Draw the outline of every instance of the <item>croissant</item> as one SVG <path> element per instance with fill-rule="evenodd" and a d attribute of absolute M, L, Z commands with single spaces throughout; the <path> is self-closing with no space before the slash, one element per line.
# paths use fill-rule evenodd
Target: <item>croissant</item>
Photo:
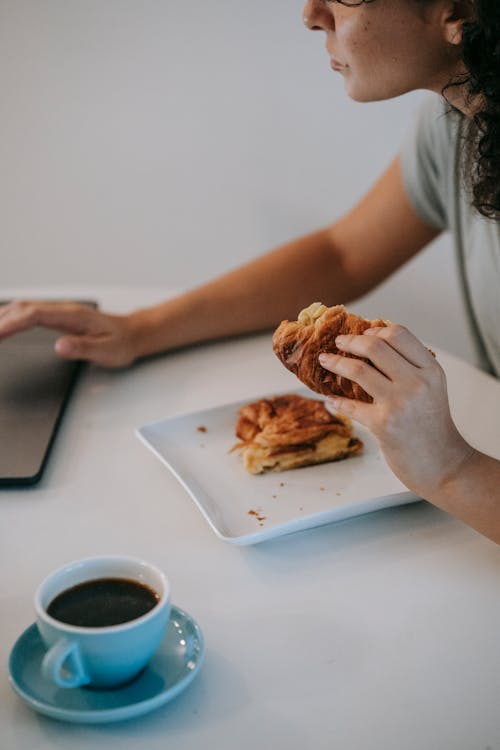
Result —
<path fill-rule="evenodd" d="M 296 394 L 283 394 L 246 404 L 239 411 L 235 434 L 242 440 L 230 450 L 239 450 L 243 460 L 244 468 L 251 474 L 281 471 L 332 461 L 340 460 L 359 453 L 363 450 L 363 442 L 353 435 L 351 420 L 346 416 L 330 414 L 321 400 L 302 397 Z"/>
<path fill-rule="evenodd" d="M 348 357 L 356 356 L 339 350 L 335 345 L 335 338 L 341 334 L 361 334 L 369 327 L 386 327 L 387 323 L 380 319 L 368 320 L 346 311 L 343 305 L 334 306 L 329 308 L 317 301 L 300 312 L 297 321 L 283 320 L 273 335 L 273 350 L 284 365 L 312 390 L 325 396 L 336 395 L 352 398 L 371 403 L 372 399 L 366 391 L 353 381 L 330 372 L 321 366 L 318 360 L 318 356 L 321 352 L 338 354 Z"/>

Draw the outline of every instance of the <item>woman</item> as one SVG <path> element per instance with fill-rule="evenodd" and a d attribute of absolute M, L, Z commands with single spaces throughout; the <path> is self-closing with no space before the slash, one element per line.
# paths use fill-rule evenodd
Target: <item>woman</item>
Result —
<path fill-rule="evenodd" d="M 303 22 L 312 30 L 324 31 L 332 69 L 343 76 L 348 95 L 358 101 L 381 100 L 422 88 L 433 92 L 402 151 L 360 203 L 337 223 L 283 246 L 226 275 L 165 303 L 124 316 L 109 315 L 71 304 L 16 302 L 0 312 L 0 337 L 39 324 L 64 331 L 55 348 L 62 357 L 86 359 L 110 367 L 126 366 L 139 357 L 199 341 L 272 327 L 316 299 L 328 304 L 352 301 L 369 291 L 423 248 L 445 228 L 451 229 L 456 241 L 470 313 L 485 361 L 500 376 L 499 289 L 500 273 L 500 154 L 497 146 L 500 123 L 500 9 L 494 0 L 307 0 Z M 458 432 L 450 416 L 444 373 L 426 348 L 404 327 L 392 325 L 338 341 L 340 349 L 368 358 L 374 367 L 352 358 L 322 355 L 322 364 L 331 371 L 354 380 L 373 396 L 373 404 L 331 397 L 329 405 L 372 429 L 391 468 L 408 488 L 500 543 L 500 462 L 474 450 Z"/>

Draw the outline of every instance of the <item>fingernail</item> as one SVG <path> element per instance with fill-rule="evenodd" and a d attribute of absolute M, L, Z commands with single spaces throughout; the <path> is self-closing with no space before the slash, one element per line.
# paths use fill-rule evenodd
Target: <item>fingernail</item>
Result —
<path fill-rule="evenodd" d="M 76 354 L 76 347 L 70 342 L 64 340 L 64 339 L 60 339 L 55 342 L 55 351 L 59 354 L 63 356 L 71 356 Z"/>
<path fill-rule="evenodd" d="M 328 363 L 329 359 L 329 355 L 325 353 L 320 353 L 318 357 L 318 360 L 322 366 Z"/>

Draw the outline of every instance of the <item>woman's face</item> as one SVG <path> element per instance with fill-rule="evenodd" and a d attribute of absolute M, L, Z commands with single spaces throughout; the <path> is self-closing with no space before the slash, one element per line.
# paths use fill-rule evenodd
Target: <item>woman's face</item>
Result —
<path fill-rule="evenodd" d="M 332 0 L 307 0 L 304 10 L 304 23 L 310 28 L 324 31 L 326 35 L 326 46 L 332 69 L 343 76 L 346 91 L 351 98 L 357 101 L 371 101 L 392 98 L 415 89 L 428 89 L 440 92 L 460 68 L 459 46 L 448 43 L 444 34 L 443 19 L 446 15 L 445 10 L 450 4 L 447 0 L 437 0 L 421 3 L 416 0 L 377 0 L 354 7 L 348 7 Z"/>

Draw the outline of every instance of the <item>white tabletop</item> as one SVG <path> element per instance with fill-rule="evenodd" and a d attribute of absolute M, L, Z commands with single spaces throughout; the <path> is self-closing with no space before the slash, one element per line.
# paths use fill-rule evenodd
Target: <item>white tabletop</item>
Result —
<path fill-rule="evenodd" d="M 5 750 L 118 748 L 122 750 L 260 748 L 370 750 L 471 750 L 500 748 L 500 548 L 454 519 L 424 502 L 389 509 L 250 546 L 234 546 L 217 538 L 181 485 L 135 435 L 136 427 L 172 415 L 298 386 L 272 353 L 268 334 L 195 347 L 145 361 L 125 371 L 113 372 L 87 367 L 66 413 L 42 483 L 30 489 L 5 489 L 0 492 L 0 610 L 1 614 L 0 749 Z M 146 558 L 162 567 L 172 582 L 173 602 L 196 618 L 206 639 L 206 658 L 200 674 L 181 696 L 150 714 L 124 723 L 90 726 L 58 722 L 31 711 L 9 687 L 7 664 L 9 653 L 18 635 L 34 621 L 33 593 L 40 580 L 53 569 L 70 560 L 101 553 L 125 553 Z M 97 295 L 108 308 L 121 309 L 161 298 L 158 291 L 101 290 Z M 478 393 L 477 420 L 489 413 Z M 451 374 L 451 390 L 456 396 L 462 379 Z M 483 376 L 489 400 L 497 384 Z M 455 360 L 444 357 L 452 371 Z"/>

